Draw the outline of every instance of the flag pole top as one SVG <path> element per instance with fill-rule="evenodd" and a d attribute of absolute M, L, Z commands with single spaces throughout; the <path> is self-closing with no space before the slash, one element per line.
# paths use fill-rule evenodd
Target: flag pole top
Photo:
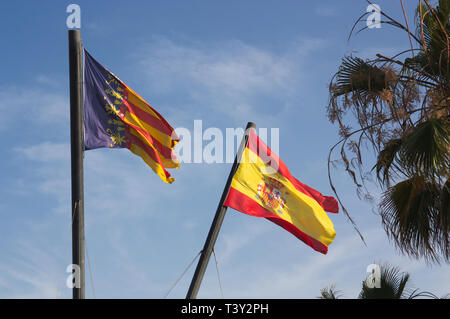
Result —
<path fill-rule="evenodd" d="M 247 125 L 246 130 L 251 128 L 256 129 L 256 124 L 253 122 L 248 122 Z"/>
<path fill-rule="evenodd" d="M 81 42 L 81 34 L 80 30 L 73 29 L 69 29 L 68 32 L 69 36 L 74 38 L 76 40 Z"/>

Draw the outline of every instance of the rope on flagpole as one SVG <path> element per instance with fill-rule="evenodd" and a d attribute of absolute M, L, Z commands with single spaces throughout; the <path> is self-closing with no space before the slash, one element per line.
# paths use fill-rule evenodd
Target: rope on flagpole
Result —
<path fill-rule="evenodd" d="M 218 263 L 216 257 L 216 256 L 215 252 L 214 247 L 212 251 L 214 257 L 216 268 L 216 269 L 219 285 L 220 290 L 221 294 L 223 300 L 224 298 L 223 290 L 222 288 L 220 276 L 218 267 Z"/>
<path fill-rule="evenodd" d="M 86 243 L 86 239 L 85 241 L 85 248 L 87 259 L 89 272 L 90 276 L 92 292 L 93 292 L 94 299 L 96 299 L 96 295 L 95 290 L 93 278 L 91 267 L 90 258 L 89 259 L 88 249 Z M 62 288 L 64 280 L 64 272 L 63 274 L 62 272 L 60 281 L 58 285 L 56 299 L 59 299 L 62 293 Z M 72 216 L 71 223 L 73 223 L 76 209 L 77 209 L 78 201 L 76 201 L 72 212 Z M 66 252 L 64 259 L 64 263 L 67 264 L 68 256 L 70 248 Z"/>
<path fill-rule="evenodd" d="M 167 297 L 173 289 L 181 279 L 188 270 L 199 256 L 202 252 L 203 251 L 199 251 L 198 253 L 182 273 L 176 280 L 169 289 L 164 296 L 164 298 L 168 298 Z"/>
<path fill-rule="evenodd" d="M 88 251 L 86 239 L 85 240 L 85 249 L 88 265 L 89 273 L 91 282 L 91 286 L 93 294 L 94 299 L 96 299 L 95 286 L 94 288 L 93 274 L 91 269 L 91 265 L 89 256 Z"/>
<path fill-rule="evenodd" d="M 62 288 L 64 280 L 64 272 L 62 272 L 60 281 L 58 285 L 56 299 L 59 299 L 62 293 Z M 76 209 L 77 209 L 78 201 L 76 201 L 74 205 L 74 207 L 72 211 L 71 222 L 69 230 L 69 232 L 71 231 L 75 213 Z M 69 255 L 70 251 L 70 247 L 68 250 L 67 248 L 64 258 L 64 263 L 65 265 L 68 264 Z"/>

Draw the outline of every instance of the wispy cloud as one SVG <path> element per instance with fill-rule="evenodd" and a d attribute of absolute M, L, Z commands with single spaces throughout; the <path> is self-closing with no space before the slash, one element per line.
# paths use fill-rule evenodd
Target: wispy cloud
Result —
<path fill-rule="evenodd" d="M 62 94 L 53 92 L 50 90 L 40 88 L 36 86 L 30 87 L 0 87 L 0 113 L 9 115 L 1 117 L 0 122 L 0 131 L 16 125 L 19 120 L 22 126 L 31 124 L 36 125 L 66 123 L 69 118 L 69 105 L 67 96 Z"/>
<path fill-rule="evenodd" d="M 175 91 L 184 98 L 184 102 L 179 105 L 172 104 L 166 109 L 171 110 L 171 116 L 182 110 L 190 108 L 189 119 L 203 115 L 209 111 L 209 117 L 223 118 L 225 116 L 235 120 L 240 120 L 257 116 L 271 117 L 283 110 L 287 99 L 295 93 L 303 79 L 301 71 L 305 56 L 324 43 L 319 39 L 296 39 L 284 52 L 276 53 L 238 41 L 230 41 L 212 46 L 207 46 L 197 43 L 182 44 L 163 38 L 156 38 L 140 51 L 134 53 L 137 67 L 134 74 L 143 78 L 152 93 L 150 96 L 160 95 L 165 96 L 170 95 Z M 266 108 L 264 100 L 274 101 L 274 108 Z"/>
<path fill-rule="evenodd" d="M 38 191 L 42 194 L 53 196 L 54 202 L 59 204 L 53 210 L 62 214 L 70 209 L 70 145 L 67 143 L 56 143 L 47 141 L 39 144 L 28 146 L 18 146 L 13 149 L 15 153 L 15 157 L 31 169 L 31 174 L 25 178 L 20 178 L 17 185 L 21 191 L 26 193 L 30 196 Z"/>
<path fill-rule="evenodd" d="M 27 147 L 16 147 L 14 150 L 18 153 L 26 157 L 27 160 L 42 162 L 66 161 L 70 160 L 70 148 L 69 144 L 65 143 L 53 143 L 49 141 Z"/>
<path fill-rule="evenodd" d="M 263 234 L 270 229 L 267 224 L 261 223 L 254 223 L 251 225 L 245 224 L 241 227 L 232 230 L 221 235 L 220 241 L 218 249 L 220 249 L 220 256 L 221 262 L 226 263 L 230 261 L 240 249 L 245 247 L 256 241 Z M 231 211 L 227 214 L 234 214 L 235 212 Z"/>
<path fill-rule="evenodd" d="M 60 261 L 55 257 L 55 252 L 45 248 L 39 248 L 35 241 L 32 243 L 28 241 L 20 241 L 13 247 L 15 252 L 3 253 L 4 257 L 0 263 L 0 298 L 57 298 L 61 288 L 60 282 L 61 280 Z"/>

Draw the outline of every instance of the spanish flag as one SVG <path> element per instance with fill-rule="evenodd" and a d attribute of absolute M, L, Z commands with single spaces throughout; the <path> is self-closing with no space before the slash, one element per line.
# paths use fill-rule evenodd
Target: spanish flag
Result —
<path fill-rule="evenodd" d="M 240 164 L 233 178 L 229 192 L 224 205 L 246 214 L 258 217 L 264 217 L 287 230 L 315 250 L 325 254 L 336 235 L 333 224 L 325 212 L 338 213 L 338 203 L 333 197 L 325 196 L 314 189 L 302 183 L 293 177 L 284 163 L 259 138 L 250 128 L 249 138 L 240 160 Z"/>
<path fill-rule="evenodd" d="M 179 161 L 174 153 L 174 148 L 179 139 L 176 133 L 166 120 L 140 96 L 94 59 L 88 52 L 84 49 L 84 115 L 85 135 L 84 142 L 86 150 L 101 148 L 126 148 L 143 159 L 162 180 L 167 183 L 171 183 L 175 180 L 165 168 L 179 168 Z"/>

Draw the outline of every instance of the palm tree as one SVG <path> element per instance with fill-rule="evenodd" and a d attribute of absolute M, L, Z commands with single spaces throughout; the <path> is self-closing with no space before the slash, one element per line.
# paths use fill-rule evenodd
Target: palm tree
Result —
<path fill-rule="evenodd" d="M 407 273 L 401 273 L 398 267 L 391 267 L 387 265 L 381 267 L 380 280 L 380 288 L 375 288 L 368 285 L 366 279 L 362 283 L 362 288 L 360 293 L 358 297 L 360 299 L 409 299 L 414 297 L 414 293 L 408 293 L 406 287 L 411 275 Z"/>
<path fill-rule="evenodd" d="M 330 285 L 332 286 L 321 289 L 321 296 L 317 298 L 322 299 L 339 299 L 342 295 L 341 291 L 337 290 L 336 289 L 334 285 Z"/>
<path fill-rule="evenodd" d="M 327 111 L 330 122 L 338 124 L 341 138 L 330 150 L 328 168 L 330 184 L 348 218 L 353 221 L 340 200 L 331 178 L 330 165 L 336 162 L 331 160 L 331 153 L 340 145 L 340 159 L 356 186 L 358 197 L 373 200 L 366 187 L 371 175 L 363 172 L 363 162 L 364 146 L 368 146 L 375 152 L 376 160 L 373 170 L 384 193 L 378 207 L 385 231 L 400 251 L 410 256 L 438 263 L 442 260 L 450 263 L 450 85 L 449 81 L 450 75 L 450 0 L 440 0 L 436 7 L 432 7 L 427 0 L 420 0 L 416 12 L 416 31 L 411 33 L 405 14 L 406 27 L 383 12 L 383 23 L 406 30 L 412 47 L 390 58 L 378 53 L 373 61 L 351 56 L 344 57 L 342 64 L 330 83 L 330 100 Z M 412 56 L 400 60 L 405 53 Z M 348 123 L 358 123 L 353 129 Z"/>
<path fill-rule="evenodd" d="M 386 264 L 381 266 L 380 279 L 380 284 L 379 288 L 368 285 L 367 278 L 362 282 L 362 287 L 357 299 L 404 299 L 425 298 L 440 299 L 437 296 L 429 292 L 423 291 L 419 291 L 419 289 L 411 289 L 409 286 L 410 275 L 404 272 L 400 272 L 399 268 Z M 341 296 L 336 289 L 334 285 L 329 288 L 325 288 L 321 289 L 321 294 L 320 299 L 337 299 Z M 448 295 L 443 297 L 444 298 L 448 298 Z"/>

